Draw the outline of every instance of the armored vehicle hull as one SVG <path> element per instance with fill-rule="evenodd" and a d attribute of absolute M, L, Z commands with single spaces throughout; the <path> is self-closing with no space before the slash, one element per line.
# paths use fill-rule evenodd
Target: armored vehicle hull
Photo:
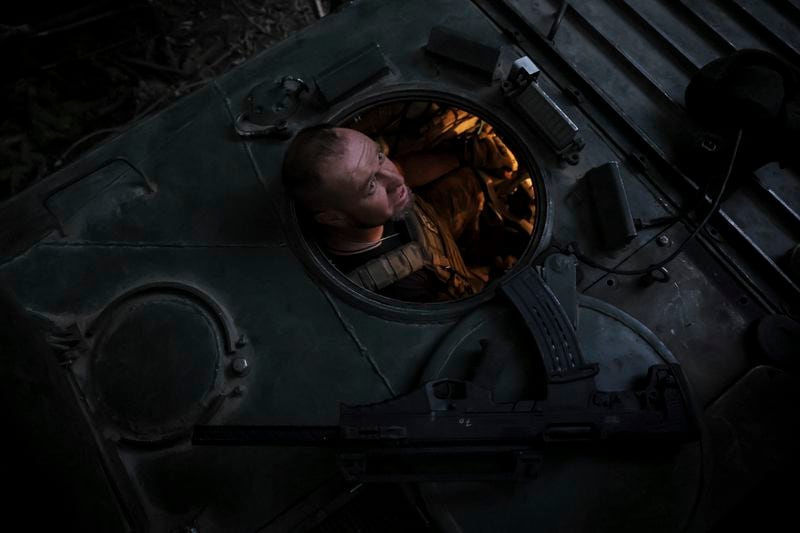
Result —
<path fill-rule="evenodd" d="M 705 531 L 735 520 L 747 502 L 764 510 L 766 498 L 752 498 L 797 467 L 790 436 L 799 429 L 789 401 L 796 390 L 796 321 L 800 292 L 790 256 L 800 234 L 798 169 L 770 163 L 746 172 L 736 165 L 736 132 L 701 124 L 686 112 L 683 93 L 692 76 L 709 61 L 742 48 L 762 48 L 796 64 L 800 47 L 800 9 L 795 2 L 645 2 L 356 1 L 242 65 L 2 205 L 0 212 L 0 280 L 14 295 L 7 304 L 26 325 L 6 336 L 18 417 L 44 427 L 37 446 L 63 454 L 61 483 L 77 502 L 67 520 L 98 531 L 304 531 L 316 527 L 448 531 Z M 468 110 L 494 126 L 530 172 L 536 193 L 536 224 L 518 263 L 476 296 L 445 303 L 416 304 L 386 298 L 357 287 L 332 265 L 298 220 L 297 210 L 280 186 L 281 162 L 289 137 L 301 128 L 323 122 L 342 124 L 376 106 L 401 101 L 431 101 Z M 194 425 L 336 425 L 340 403 L 369 404 L 408 392 L 435 378 L 471 379 L 482 339 L 503 340 L 512 350 L 495 392 L 515 401 L 541 378 L 542 341 L 504 291 L 508 281 L 532 269 L 545 280 L 578 339 L 585 361 L 596 364 L 595 386 L 609 391 L 633 389 L 654 364 L 678 363 L 688 382 L 701 429 L 698 439 L 666 450 L 654 444 L 547 446 L 535 477 L 518 481 L 420 481 L 400 489 L 348 484 L 339 477 L 334 451 L 309 447 L 197 447 L 189 442 Z M 719 157 L 706 175 L 693 174 L 683 159 L 697 147 Z M 735 170 L 717 211 L 703 224 L 731 160 Z M 589 182 L 612 161 L 613 170 L 598 187 Z M 678 251 L 666 266 L 653 266 Z"/>

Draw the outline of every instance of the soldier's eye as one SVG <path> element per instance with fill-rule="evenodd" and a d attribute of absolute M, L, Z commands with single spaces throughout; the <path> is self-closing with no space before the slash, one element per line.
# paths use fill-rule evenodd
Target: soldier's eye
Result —
<path fill-rule="evenodd" d="M 377 181 L 375 177 L 376 176 L 371 176 L 368 185 L 367 191 L 367 195 L 371 195 L 374 194 L 377 189 Z"/>
<path fill-rule="evenodd" d="M 378 158 L 379 164 L 382 164 L 384 161 L 386 156 L 385 155 L 382 151 L 379 151 L 378 154 Z"/>

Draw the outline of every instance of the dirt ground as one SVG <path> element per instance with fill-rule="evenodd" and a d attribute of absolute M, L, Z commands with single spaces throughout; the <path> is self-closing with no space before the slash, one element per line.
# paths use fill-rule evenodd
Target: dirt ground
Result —
<path fill-rule="evenodd" d="M 78 0 L 41 14 L 29 11 L 27 18 L 0 17 L 0 57 L 8 72 L 0 83 L 0 94 L 5 104 L 0 120 L 0 202 L 50 174 L 97 145 L 245 61 L 252 56 L 320 18 L 341 2 L 324 0 L 136 0 L 121 7 L 119 2 Z"/>

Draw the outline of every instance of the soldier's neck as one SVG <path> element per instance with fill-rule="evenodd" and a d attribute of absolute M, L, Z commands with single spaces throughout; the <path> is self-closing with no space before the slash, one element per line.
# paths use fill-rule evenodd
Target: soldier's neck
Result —
<path fill-rule="evenodd" d="M 335 252 L 354 253 L 368 250 L 375 247 L 380 244 L 384 230 L 384 226 L 379 226 L 368 228 L 359 228 L 351 227 L 345 228 L 328 226 L 324 229 L 323 236 L 324 243 L 328 249 Z"/>

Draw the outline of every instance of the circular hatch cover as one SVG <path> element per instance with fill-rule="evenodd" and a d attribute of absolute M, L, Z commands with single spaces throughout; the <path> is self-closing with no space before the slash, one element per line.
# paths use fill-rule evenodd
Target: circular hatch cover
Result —
<path fill-rule="evenodd" d="M 162 439 L 188 429 L 206 410 L 221 380 L 222 337 L 219 325 L 203 304 L 188 295 L 172 292 L 153 292 L 125 299 L 104 313 L 98 326 L 93 354 L 92 381 L 94 396 L 107 416 L 125 438 L 145 441 Z"/>
<path fill-rule="evenodd" d="M 444 532 L 529 531 L 532 527 L 544 531 L 679 531 L 690 521 L 701 489 L 703 458 L 700 443 L 689 443 L 675 449 L 660 449 L 652 443 L 647 445 L 581 446 L 571 442 L 572 446 L 551 446 L 544 451 L 541 469 L 535 478 L 512 482 L 479 481 L 420 484 L 421 493 L 437 524 Z M 493 395 L 495 401 L 504 402 L 542 398 L 541 368 L 535 364 L 539 358 L 527 328 L 516 310 L 505 304 L 495 303 L 478 308 L 452 329 L 434 352 L 422 377 L 422 382 L 438 378 L 469 379 L 481 357 L 479 339 L 505 339 L 517 349 L 510 356 L 496 382 Z M 677 361 L 660 340 L 642 324 L 610 304 L 584 295 L 578 295 L 579 326 L 578 332 L 585 360 L 599 364 L 599 374 L 593 378 L 599 391 L 633 390 L 651 365 Z"/>

